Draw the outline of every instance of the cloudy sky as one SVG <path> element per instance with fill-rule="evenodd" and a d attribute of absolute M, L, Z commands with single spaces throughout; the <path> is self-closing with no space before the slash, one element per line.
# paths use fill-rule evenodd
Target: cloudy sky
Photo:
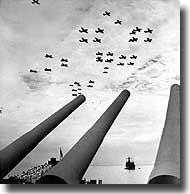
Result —
<path fill-rule="evenodd" d="M 40 0 L 40 5 L 33 5 L 30 0 L 0 0 L 0 73 L 0 106 L 1 110 L 0 119 L 0 148 L 4 147 L 23 134 L 31 129 L 74 98 L 69 85 L 76 81 L 81 83 L 82 92 L 86 97 L 86 101 L 50 134 L 16 167 L 15 171 L 46 162 L 52 156 L 59 157 L 59 146 L 65 154 L 95 122 L 123 89 L 128 89 L 131 93 L 130 97 L 105 138 L 103 143 L 93 161 L 92 165 L 123 165 L 125 158 L 129 155 L 134 157 L 138 164 L 153 164 L 164 124 L 170 86 L 174 83 L 180 83 L 179 42 L 179 2 L 175 0 L 73 0 Z M 114 52 L 113 61 L 109 66 L 108 74 L 102 73 L 106 63 L 96 62 L 96 54 L 99 51 L 104 53 L 103 60 L 107 59 L 106 52 Z M 135 43 L 127 41 L 133 36 L 129 34 L 137 26 L 144 29 L 135 35 L 139 40 Z M 131 61 L 130 56 L 134 54 L 138 56 L 133 67 L 126 64 Z M 123 61 L 118 57 L 122 54 L 128 56 L 123 67 L 116 64 Z M 61 67 L 60 58 L 67 58 L 69 68 Z M 81 26 L 88 28 L 89 34 L 78 33 Z M 95 34 L 96 27 L 104 28 L 104 34 Z M 89 39 L 89 44 L 78 42 L 82 36 Z M 90 79 L 96 81 L 93 88 L 86 87 Z M 95 36 L 102 39 L 102 44 L 92 42 Z M 111 16 L 107 17 L 102 15 L 105 10 L 111 11 Z M 143 33 L 148 27 L 153 29 L 153 34 Z M 153 39 L 150 44 L 143 41 L 148 37 Z M 46 53 L 54 55 L 52 59 L 44 57 Z M 122 21 L 122 25 L 113 24 L 118 19 Z M 45 72 L 43 68 L 51 68 L 52 72 Z M 31 73 L 29 69 L 35 69 L 39 73 Z"/>

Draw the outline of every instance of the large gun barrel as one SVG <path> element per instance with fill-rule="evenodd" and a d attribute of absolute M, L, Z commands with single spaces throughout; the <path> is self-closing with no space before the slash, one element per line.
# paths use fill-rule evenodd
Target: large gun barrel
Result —
<path fill-rule="evenodd" d="M 63 159 L 45 174 L 39 182 L 40 183 L 52 183 L 79 184 L 83 176 L 91 162 L 93 158 L 101 144 L 106 134 L 129 97 L 130 95 L 129 91 L 125 90 L 121 92 L 121 93 L 109 107 L 97 121 L 80 139 L 63 158 Z"/>
<path fill-rule="evenodd" d="M 175 84 L 171 88 L 166 117 L 165 123 L 162 134 L 154 166 L 149 178 L 149 184 L 179 184 L 180 182 L 180 86 Z"/>
<path fill-rule="evenodd" d="M 85 101 L 85 97 L 82 95 L 80 95 L 73 100 L 48 118 L 42 122 L 36 127 L 19 138 L 0 151 L 0 180 L 12 170 L 26 155 L 36 147 L 41 140 L 45 137 L 56 127 L 66 118 L 77 108 Z"/>

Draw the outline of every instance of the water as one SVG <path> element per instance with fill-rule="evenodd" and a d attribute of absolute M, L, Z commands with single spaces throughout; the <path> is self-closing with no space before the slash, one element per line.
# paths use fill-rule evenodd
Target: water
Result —
<path fill-rule="evenodd" d="M 134 170 L 126 170 L 125 171 L 124 166 L 90 166 L 84 176 L 87 180 L 92 179 L 101 179 L 103 182 L 103 184 L 147 184 L 148 180 L 148 178 L 153 167 L 153 165 L 140 165 L 135 167 L 137 168 Z"/>

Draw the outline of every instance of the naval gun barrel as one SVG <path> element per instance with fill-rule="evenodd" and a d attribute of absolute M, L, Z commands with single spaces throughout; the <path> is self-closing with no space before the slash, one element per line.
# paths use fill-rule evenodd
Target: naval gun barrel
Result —
<path fill-rule="evenodd" d="M 154 166 L 149 178 L 149 184 L 179 184 L 180 182 L 180 86 L 175 84 L 171 87 L 167 111 L 166 116 L 165 123 L 162 134 Z"/>
<path fill-rule="evenodd" d="M 73 100 L 48 118 L 42 122 L 37 126 L 30 131 L 26 133 L 12 143 L 10 144 L 0 151 L 0 180 L 12 170 L 23 158 L 37 146 L 40 141 L 44 138 L 56 127 L 66 118 L 77 108 L 85 101 L 85 96 L 81 95 L 80 95 Z"/>
<path fill-rule="evenodd" d="M 60 161 L 45 174 L 39 182 L 39 183 L 44 184 L 48 183 L 73 184 L 79 184 L 88 167 L 101 144 L 106 134 L 129 97 L 130 95 L 129 91 L 125 90 L 120 93 L 120 94 L 115 100 L 95 123 L 79 140 L 63 158 L 61 161 Z"/>

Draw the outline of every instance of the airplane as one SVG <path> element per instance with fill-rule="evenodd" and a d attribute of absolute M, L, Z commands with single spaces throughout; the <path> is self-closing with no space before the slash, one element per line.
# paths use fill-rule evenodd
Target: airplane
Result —
<path fill-rule="evenodd" d="M 45 68 L 44 71 L 53 71 L 51 69 Z"/>
<path fill-rule="evenodd" d="M 98 29 L 94 31 L 97 33 L 104 33 L 104 29 L 98 28 L 96 28 Z"/>
<path fill-rule="evenodd" d="M 40 4 L 39 0 L 33 0 L 32 3 L 33 4 L 35 4 L 40 5 Z"/>
<path fill-rule="evenodd" d="M 133 59 L 137 59 L 137 56 L 135 55 L 133 55 L 129 58 Z"/>
<path fill-rule="evenodd" d="M 78 88 L 78 90 L 81 90 L 81 88 Z"/>
<path fill-rule="evenodd" d="M 89 83 L 96 83 L 94 81 L 90 80 Z"/>
<path fill-rule="evenodd" d="M 118 24 L 120 24 L 121 26 L 122 22 L 121 20 L 118 20 L 113 23 Z"/>
<path fill-rule="evenodd" d="M 87 87 L 94 87 L 91 85 L 87 85 Z"/>
<path fill-rule="evenodd" d="M 77 94 L 72 94 L 72 96 L 77 96 Z"/>
<path fill-rule="evenodd" d="M 132 62 L 128 63 L 126 64 L 128 65 L 134 65 L 134 63 Z"/>
<path fill-rule="evenodd" d="M 138 38 L 132 37 L 133 38 L 128 41 L 129 42 L 137 42 Z"/>
<path fill-rule="evenodd" d="M 83 94 L 79 92 L 78 95 L 79 95 Z"/>
<path fill-rule="evenodd" d="M 109 56 L 113 56 L 113 53 L 109 52 L 105 55 Z"/>
<path fill-rule="evenodd" d="M 45 57 L 48 58 L 53 58 L 53 56 L 48 54 L 46 54 Z"/>
<path fill-rule="evenodd" d="M 83 42 L 88 43 L 88 39 L 82 37 L 79 41 L 79 42 Z"/>
<path fill-rule="evenodd" d="M 30 69 L 30 72 L 35 73 L 37 73 L 37 70 L 34 70 Z"/>
<path fill-rule="evenodd" d="M 68 67 L 68 64 L 66 64 L 62 63 L 61 66 L 64 67 Z"/>
<path fill-rule="evenodd" d="M 146 31 L 143 32 L 146 33 L 151 33 L 151 35 L 153 30 L 149 28 L 148 27 Z"/>
<path fill-rule="evenodd" d="M 106 74 L 109 72 L 105 71 L 102 73 Z"/>
<path fill-rule="evenodd" d="M 103 62 L 103 59 L 100 57 L 96 57 L 96 62 Z"/>
<path fill-rule="evenodd" d="M 140 32 L 141 32 L 142 28 L 140 28 L 136 27 L 135 31 Z"/>
<path fill-rule="evenodd" d="M 106 59 L 105 62 L 111 63 L 112 61 L 113 63 L 113 59 Z"/>
<path fill-rule="evenodd" d="M 96 42 L 101 43 L 101 39 L 100 39 L 96 37 L 95 38 L 94 40 L 93 38 L 93 42 Z"/>
<path fill-rule="evenodd" d="M 81 33 L 88 33 L 88 29 L 86 27 L 86 29 L 82 27 L 81 28 L 79 31 Z"/>
<path fill-rule="evenodd" d="M 80 85 L 80 83 L 75 81 L 74 84 L 79 85 Z"/>
<path fill-rule="evenodd" d="M 144 42 L 151 42 L 153 40 L 149 38 L 148 37 L 145 41 L 144 39 Z"/>
<path fill-rule="evenodd" d="M 136 35 L 136 32 L 133 28 L 132 32 L 131 32 L 128 34 L 135 35 Z"/>
<path fill-rule="evenodd" d="M 120 66 L 124 66 L 124 63 L 121 63 L 121 62 L 116 65 Z"/>
<path fill-rule="evenodd" d="M 109 69 L 109 67 L 104 67 L 104 69 Z"/>
<path fill-rule="evenodd" d="M 98 55 L 102 56 L 104 54 L 101 52 L 97 52 L 96 55 Z"/>
<path fill-rule="evenodd" d="M 65 59 L 63 58 L 59 61 L 64 62 L 68 62 L 68 59 Z"/>
<path fill-rule="evenodd" d="M 118 58 L 121 59 L 126 59 L 126 56 L 122 55 Z"/>
<path fill-rule="evenodd" d="M 73 84 L 68 85 L 72 87 L 73 87 Z"/>
<path fill-rule="evenodd" d="M 72 91 L 78 91 L 76 89 L 72 89 Z"/>
<path fill-rule="evenodd" d="M 103 13 L 103 16 L 112 16 L 110 15 L 111 13 L 107 11 L 106 11 Z"/>

